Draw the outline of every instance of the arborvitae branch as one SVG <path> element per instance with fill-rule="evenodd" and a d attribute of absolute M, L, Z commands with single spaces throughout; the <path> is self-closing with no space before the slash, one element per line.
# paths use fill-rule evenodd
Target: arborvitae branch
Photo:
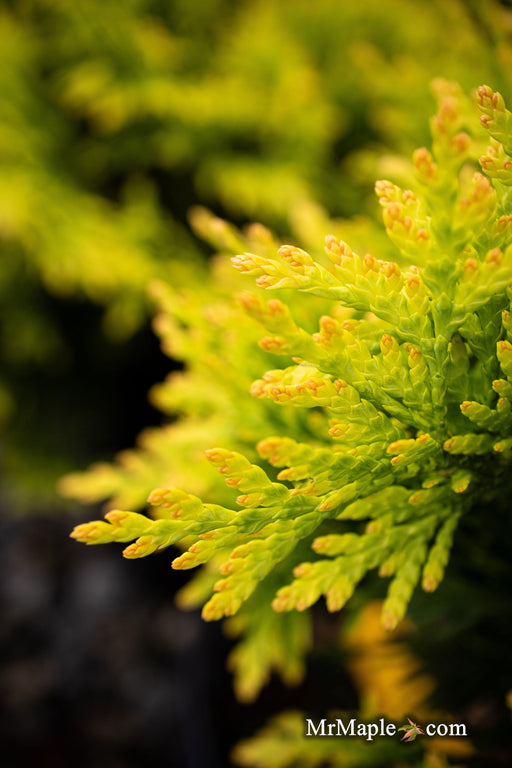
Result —
<path fill-rule="evenodd" d="M 326 237 L 324 254 L 312 255 L 293 245 L 281 246 L 274 255 L 271 236 L 256 234 L 257 249 L 232 258 L 235 267 L 265 289 L 287 289 L 279 299 L 243 291 L 238 306 L 267 330 L 258 350 L 270 359 L 285 358 L 285 366 L 262 372 L 251 388 L 254 403 L 282 427 L 257 443 L 258 456 L 249 460 L 236 450 L 208 450 L 207 457 L 237 494 L 237 508 L 204 502 L 180 491 L 160 489 L 150 495 L 155 520 L 129 512 L 108 512 L 106 520 L 79 526 L 72 535 L 85 543 L 135 540 L 123 551 L 126 557 L 139 557 L 179 542 L 184 550 L 173 562 L 174 568 L 191 568 L 204 563 L 214 564 L 220 575 L 202 612 L 207 620 L 234 615 L 246 601 L 273 606 L 275 611 L 305 610 L 323 595 L 330 611 L 340 610 L 367 572 L 374 569 L 391 580 L 382 620 L 389 629 L 401 620 L 419 580 L 426 591 L 434 590 L 442 579 L 459 518 L 484 496 L 501 495 L 505 466 L 511 456 L 512 328 L 509 286 L 512 280 L 512 215 L 507 190 L 512 118 L 499 95 L 484 87 L 477 92 L 483 123 L 493 138 L 492 153 L 481 161 L 484 175 L 475 171 L 468 109 L 456 89 L 448 89 L 432 122 L 433 150 L 419 149 L 412 158 L 419 188 L 410 192 L 386 181 L 376 183 L 387 233 L 397 249 L 395 262 L 358 254 L 334 236 Z M 214 230 L 231 247 L 240 240 L 234 231 L 219 224 Z M 293 412 L 312 415 L 309 421 L 295 422 Z M 321 297 L 321 311 L 316 313 L 311 295 Z M 314 549 L 311 562 L 304 555 L 304 546 Z M 286 415 L 279 423 L 279 408 L 286 408 Z M 247 345 L 240 352 L 250 357 Z"/>

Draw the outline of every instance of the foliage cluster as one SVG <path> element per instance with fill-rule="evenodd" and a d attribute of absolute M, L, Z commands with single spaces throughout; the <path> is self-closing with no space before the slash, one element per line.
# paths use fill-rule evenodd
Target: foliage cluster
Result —
<path fill-rule="evenodd" d="M 197 225 L 229 251 L 244 250 L 231 259 L 242 278 L 225 281 L 226 255 L 218 257 L 217 275 L 228 296 L 240 279 L 256 275 L 257 290 L 214 304 L 157 286 L 162 311 L 156 323 L 167 349 L 187 362 L 186 370 L 155 389 L 156 400 L 180 419 L 148 436 L 140 450 L 123 455 L 120 468 L 103 466 L 64 480 L 64 491 L 84 497 L 110 495 L 138 506 L 152 482 L 149 516 L 111 508 L 105 519 L 76 527 L 73 536 L 84 543 L 127 542 L 125 558 L 141 557 L 175 544 L 182 548 L 172 567 L 182 569 L 206 565 L 181 595 L 185 606 L 205 601 L 203 615 L 208 621 L 228 617 L 231 628 L 243 638 L 230 657 L 240 698 L 253 699 L 274 668 L 290 683 L 300 678 L 310 638 L 310 614 L 306 610 L 323 595 L 329 611 L 340 611 L 367 573 L 375 569 L 390 582 L 382 613 L 384 627 L 394 629 L 403 618 L 418 582 L 429 593 L 442 581 L 458 522 L 478 506 L 502 504 L 510 485 L 512 365 L 512 218 L 509 189 L 512 182 L 512 118 L 500 95 L 484 85 L 476 93 L 483 131 L 472 107 L 455 85 L 439 83 L 439 110 L 431 122 L 432 150 L 418 149 L 413 156 L 414 192 L 384 180 L 375 184 L 390 244 L 380 258 L 356 253 L 340 236 L 327 235 L 324 249 L 310 253 L 292 244 L 278 247 L 267 229 L 253 225 L 244 237 L 229 225 L 196 210 Z M 224 446 L 206 452 L 229 489 L 237 489 L 236 508 L 209 480 L 192 494 L 171 486 L 168 473 L 187 474 L 198 422 L 204 425 L 206 440 L 216 428 Z M 269 362 L 274 366 L 248 388 L 248 379 Z M 267 333 L 255 347 L 258 323 Z M 276 291 L 280 298 L 266 299 L 267 290 Z M 246 446 L 257 438 L 256 453 Z"/>

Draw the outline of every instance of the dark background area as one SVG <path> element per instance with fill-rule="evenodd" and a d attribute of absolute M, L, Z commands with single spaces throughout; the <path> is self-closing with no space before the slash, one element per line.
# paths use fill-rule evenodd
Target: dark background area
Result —
<path fill-rule="evenodd" d="M 133 562 L 123 561 L 117 548 L 83 548 L 67 538 L 71 520 L 62 521 L 43 517 L 33 520 L 13 521 L 3 525 L 0 534 L 0 596 L 3 603 L 0 636 L 0 736 L 2 740 L 1 768 L 120 767 L 164 766 L 190 768 L 225 768 L 233 745 L 262 727 L 270 716 L 290 707 L 318 713 L 341 707 L 354 708 L 358 699 L 341 665 L 336 645 L 338 619 L 319 610 L 316 649 L 309 661 L 307 681 L 297 689 L 286 689 L 276 678 L 253 705 L 240 705 L 233 697 L 230 677 L 223 668 L 231 643 L 223 637 L 220 623 L 203 623 L 198 612 L 185 613 L 173 607 L 172 596 L 187 577 L 171 570 L 168 556 L 156 556 Z"/>

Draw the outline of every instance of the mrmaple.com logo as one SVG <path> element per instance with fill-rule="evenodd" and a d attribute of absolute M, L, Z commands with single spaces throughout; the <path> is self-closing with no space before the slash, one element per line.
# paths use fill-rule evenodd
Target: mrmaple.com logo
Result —
<path fill-rule="evenodd" d="M 327 737 L 358 737 L 370 742 L 377 737 L 394 737 L 399 731 L 404 731 L 401 741 L 409 742 L 414 741 L 418 735 L 434 736 L 467 737 L 466 725 L 459 723 L 430 723 L 421 727 L 407 717 L 409 723 L 399 727 L 394 722 L 388 722 L 382 717 L 377 721 L 370 722 L 358 721 L 354 716 L 351 720 L 339 718 L 329 721 L 325 717 L 315 723 L 312 719 L 306 718 L 306 736 Z"/>

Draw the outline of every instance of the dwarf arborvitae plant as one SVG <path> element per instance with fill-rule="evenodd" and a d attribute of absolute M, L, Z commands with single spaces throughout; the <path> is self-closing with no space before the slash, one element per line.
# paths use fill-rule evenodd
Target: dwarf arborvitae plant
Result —
<path fill-rule="evenodd" d="M 234 615 L 250 599 L 255 635 L 275 630 L 268 656 L 279 652 L 279 631 L 289 639 L 282 643 L 282 658 L 300 656 L 291 639 L 305 636 L 288 625 L 272 623 L 274 613 L 304 611 L 324 595 L 329 611 L 340 611 L 366 573 L 375 569 L 390 581 L 382 622 L 391 630 L 402 619 L 417 583 L 431 593 L 443 578 L 456 528 L 462 516 L 477 504 L 497 504 L 510 487 L 512 447 L 512 197 L 512 118 L 499 94 L 484 85 L 476 92 L 482 123 L 490 135 L 491 145 L 476 167 L 484 139 L 473 126 L 474 115 L 449 87 L 432 122 L 433 146 L 414 153 L 415 191 L 404 190 L 385 180 L 376 184 L 387 233 L 396 251 L 392 261 L 353 252 L 348 244 L 331 235 L 325 239 L 325 257 L 314 258 L 296 246 L 284 245 L 272 256 L 247 253 L 233 257 L 234 266 L 280 296 L 266 301 L 261 292 L 242 295 L 243 309 L 263 324 L 269 333 L 259 341 L 262 351 L 284 358 L 284 366 L 265 372 L 252 384 L 251 395 L 275 409 L 293 406 L 301 418 L 288 419 L 288 432 L 263 436 L 257 446 L 259 460 L 219 447 L 206 454 L 238 496 L 232 507 L 204 501 L 179 489 L 158 488 L 149 495 L 150 515 L 110 510 L 105 519 L 78 526 L 72 535 L 84 543 L 131 542 L 123 552 L 127 558 L 141 557 L 175 544 L 183 548 L 172 567 L 183 570 L 208 563 L 206 581 L 215 585 L 202 611 L 206 621 Z M 317 306 L 331 308 L 319 318 L 319 330 L 308 327 L 308 319 L 317 315 Z"/>

